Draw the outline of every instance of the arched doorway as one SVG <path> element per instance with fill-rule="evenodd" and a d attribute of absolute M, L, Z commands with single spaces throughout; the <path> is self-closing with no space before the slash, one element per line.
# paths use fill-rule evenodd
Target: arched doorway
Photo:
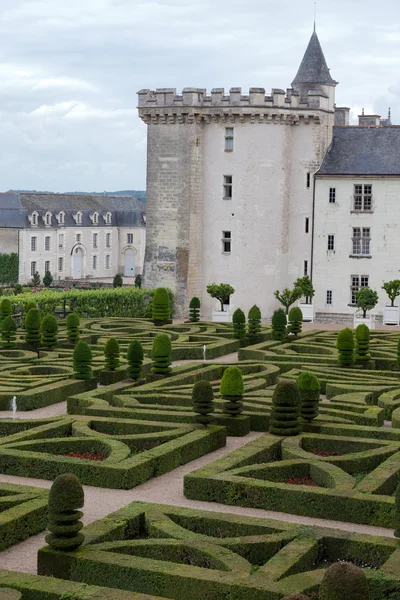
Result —
<path fill-rule="evenodd" d="M 83 276 L 83 271 L 84 251 L 82 247 L 77 247 L 73 250 L 72 259 L 72 279 L 81 279 Z"/>
<path fill-rule="evenodd" d="M 124 253 L 124 276 L 129 277 L 134 277 L 135 275 L 135 250 L 132 248 L 127 248 Z"/>

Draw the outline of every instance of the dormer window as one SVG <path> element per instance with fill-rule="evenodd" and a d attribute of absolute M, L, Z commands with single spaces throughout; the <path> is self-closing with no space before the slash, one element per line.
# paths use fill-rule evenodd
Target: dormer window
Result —
<path fill-rule="evenodd" d="M 99 216 L 98 212 L 94 212 L 92 218 L 92 220 L 93 224 L 97 225 L 98 223 Z"/>
<path fill-rule="evenodd" d="M 78 211 L 75 216 L 75 220 L 76 224 L 82 224 L 82 212 Z"/>
<path fill-rule="evenodd" d="M 44 222 L 46 226 L 51 226 L 52 220 L 52 216 L 50 212 L 46 212 L 45 216 L 44 217 Z"/>
<path fill-rule="evenodd" d="M 58 223 L 60 224 L 64 224 L 65 222 L 65 212 L 63 211 L 61 211 L 58 216 Z"/>
<path fill-rule="evenodd" d="M 39 216 L 37 212 L 33 212 L 31 216 L 31 225 L 33 226 L 37 226 L 38 224 L 38 216 Z"/>
<path fill-rule="evenodd" d="M 112 215 L 111 212 L 107 212 L 105 216 L 104 215 L 104 220 L 106 224 L 111 224 L 112 219 Z"/>

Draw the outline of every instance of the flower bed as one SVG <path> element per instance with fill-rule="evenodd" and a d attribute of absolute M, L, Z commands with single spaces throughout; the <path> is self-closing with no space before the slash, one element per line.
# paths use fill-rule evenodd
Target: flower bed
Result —
<path fill-rule="evenodd" d="M 304 485 L 308 486 L 321 487 L 314 481 L 307 476 L 303 476 L 305 477 L 291 477 L 286 480 L 283 480 L 282 483 L 284 483 L 292 485 Z"/>

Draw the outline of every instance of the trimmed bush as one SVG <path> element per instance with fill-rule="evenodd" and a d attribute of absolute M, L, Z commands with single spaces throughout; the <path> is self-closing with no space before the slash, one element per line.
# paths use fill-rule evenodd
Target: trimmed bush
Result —
<path fill-rule="evenodd" d="M 220 307 L 221 311 L 224 311 L 224 305 L 229 304 L 230 296 L 236 291 L 230 284 L 222 283 L 219 284 L 214 283 L 207 285 L 206 290 L 209 295 L 213 298 L 217 299 L 220 303 Z"/>
<path fill-rule="evenodd" d="M 139 341 L 135 339 L 130 344 L 127 351 L 127 358 L 129 365 L 127 372 L 128 376 L 132 379 L 136 380 L 140 377 L 144 356 L 142 345 Z"/>
<path fill-rule="evenodd" d="M 11 301 L 7 298 L 3 298 L 0 304 L 0 323 L 7 317 L 12 315 L 12 306 Z"/>
<path fill-rule="evenodd" d="M 395 515 L 394 532 L 394 536 L 398 538 L 400 538 L 400 484 L 398 484 L 396 488 L 395 497 L 395 508 L 396 510 Z"/>
<path fill-rule="evenodd" d="M 272 317 L 272 335 L 275 340 L 283 340 L 286 335 L 287 327 L 287 322 L 286 315 L 283 309 L 279 309 L 275 310 Z"/>
<path fill-rule="evenodd" d="M 120 351 L 119 344 L 116 338 L 113 337 L 108 339 L 106 343 L 104 348 L 105 362 L 105 369 L 108 371 L 115 371 L 120 365 Z"/>
<path fill-rule="evenodd" d="M 28 345 L 37 346 L 40 344 L 41 338 L 40 327 L 41 329 L 41 318 L 40 311 L 36 308 L 31 308 L 26 316 L 25 323 L 25 340 Z"/>
<path fill-rule="evenodd" d="M 50 348 L 58 344 L 58 340 L 57 334 L 58 332 L 58 324 L 57 320 L 54 316 L 49 314 L 44 317 L 41 323 L 41 342 L 43 346 Z"/>
<path fill-rule="evenodd" d="M 233 334 L 234 338 L 239 339 L 245 338 L 246 330 L 246 320 L 244 312 L 238 307 L 234 312 L 232 317 L 233 327 Z"/>
<path fill-rule="evenodd" d="M 370 330 L 366 324 L 361 324 L 356 327 L 355 333 L 355 360 L 359 362 L 369 361 L 371 359 L 370 350 Z"/>
<path fill-rule="evenodd" d="M 195 383 L 193 387 L 192 394 L 193 411 L 196 413 L 194 417 L 194 422 L 207 426 L 212 420 L 210 413 L 215 412 L 213 388 L 210 382 L 205 380 L 200 380 Z"/>
<path fill-rule="evenodd" d="M 80 336 L 79 325 L 80 327 L 80 319 L 78 315 L 74 312 L 68 315 L 66 319 L 67 337 L 68 341 L 75 344 L 79 340 Z"/>
<path fill-rule="evenodd" d="M 170 320 L 171 311 L 168 292 L 166 288 L 157 288 L 154 294 L 153 303 L 152 318 L 155 323 L 159 323 L 166 322 Z"/>
<path fill-rule="evenodd" d="M 151 369 L 153 373 L 165 375 L 171 373 L 172 351 L 172 347 L 170 337 L 166 334 L 158 334 L 154 339 L 152 347 L 152 367 Z"/>
<path fill-rule="evenodd" d="M 353 331 L 349 328 L 345 328 L 339 332 L 337 339 L 336 345 L 338 352 L 338 361 L 340 365 L 344 366 L 348 366 L 354 364 L 354 338 Z"/>
<path fill-rule="evenodd" d="M 244 387 L 242 374 L 239 368 L 235 366 L 231 366 L 224 371 L 220 386 L 220 392 L 223 400 L 225 400 L 223 407 L 222 412 L 232 417 L 238 416 L 243 410 L 243 405 L 242 401 L 244 392 Z"/>
<path fill-rule="evenodd" d="M 79 341 L 74 350 L 73 354 L 73 358 L 74 378 L 84 380 L 92 378 L 92 352 L 88 344 L 83 341 Z"/>
<path fill-rule="evenodd" d="M 80 520 L 84 513 L 76 509 L 82 508 L 84 504 L 84 492 L 81 484 L 79 480 L 75 475 L 69 473 L 60 475 L 55 479 L 49 492 L 48 507 L 48 513 L 49 517 L 48 528 L 51 533 L 46 536 L 46 541 L 51 548 L 61 551 L 71 551 L 77 549 L 84 542 L 84 537 L 79 531 L 84 527 Z"/>
<path fill-rule="evenodd" d="M 398 340 L 397 349 L 397 363 L 399 370 L 400 368 L 400 339 Z"/>
<path fill-rule="evenodd" d="M 189 321 L 192 322 L 198 322 L 200 319 L 200 299 L 197 297 L 193 297 L 190 302 L 189 305 Z"/>
<path fill-rule="evenodd" d="M 299 307 L 292 307 L 289 312 L 288 320 L 289 320 L 288 328 L 288 332 L 292 334 L 297 335 L 302 332 L 303 313 Z"/>
<path fill-rule="evenodd" d="M 320 396 L 320 383 L 318 379 L 314 374 L 307 372 L 301 372 L 297 379 L 296 383 L 300 393 L 300 414 L 303 419 L 309 422 L 318 416 L 319 411 L 318 411 Z"/>
<path fill-rule="evenodd" d="M 369 600 L 370 598 L 368 582 L 362 569 L 352 563 L 346 562 L 337 562 L 329 567 L 326 571 L 322 580 L 319 591 L 319 600 Z"/>
<path fill-rule="evenodd" d="M 262 317 L 260 309 L 257 305 L 253 305 L 250 309 L 248 313 L 248 335 L 256 335 L 260 333 L 261 329 L 261 317 Z"/>
<path fill-rule="evenodd" d="M 16 336 L 17 326 L 14 320 L 10 315 L 2 321 L 1 326 L 1 338 L 4 343 L 9 346 L 16 340 Z"/>
<path fill-rule="evenodd" d="M 122 274 L 116 274 L 113 279 L 113 288 L 122 287 L 123 283 L 123 279 L 121 275 Z"/>
<path fill-rule="evenodd" d="M 275 389 L 272 400 L 273 407 L 271 413 L 269 431 L 272 434 L 282 436 L 289 436 L 298 435 L 301 431 L 301 427 L 299 421 L 299 412 L 301 399 L 299 390 L 295 382 L 291 381 L 279 381 Z"/>

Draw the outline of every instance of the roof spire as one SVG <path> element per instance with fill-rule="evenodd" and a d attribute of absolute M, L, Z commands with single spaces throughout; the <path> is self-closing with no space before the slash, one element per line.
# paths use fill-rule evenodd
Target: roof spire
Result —
<path fill-rule="evenodd" d="M 306 85 L 309 89 L 315 89 L 316 84 L 336 85 L 336 83 L 331 76 L 316 32 L 316 21 L 314 21 L 314 29 L 307 48 L 296 76 L 292 83 L 293 88 L 297 89 Z"/>
<path fill-rule="evenodd" d="M 314 2 L 314 33 L 316 33 L 316 4 L 318 3 Z"/>

